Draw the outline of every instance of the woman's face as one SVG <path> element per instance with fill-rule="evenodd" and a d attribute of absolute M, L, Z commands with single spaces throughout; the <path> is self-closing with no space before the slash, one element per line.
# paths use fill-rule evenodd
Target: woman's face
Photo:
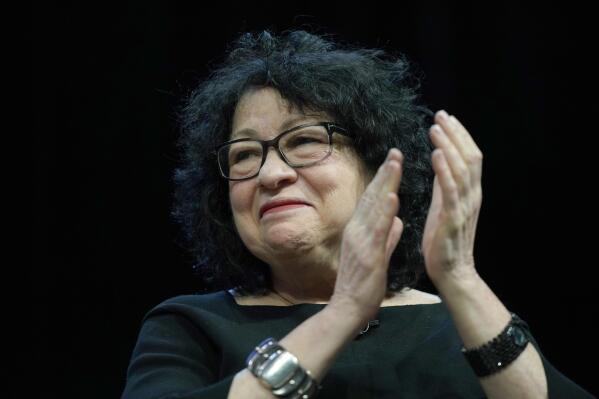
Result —
<path fill-rule="evenodd" d="M 240 237 L 251 252 L 271 266 L 294 257 L 311 258 L 316 255 L 320 259 L 338 248 L 344 227 L 350 219 L 368 180 L 363 162 L 357 157 L 350 146 L 336 143 L 346 139 L 336 133 L 333 137 L 334 146 L 331 155 L 319 163 L 308 167 L 294 169 L 284 162 L 272 146 L 269 150 L 265 163 L 257 176 L 249 180 L 229 182 L 230 201 L 235 224 Z M 286 129 L 305 123 L 329 121 L 330 117 L 323 113 L 302 114 L 297 110 L 288 108 L 288 104 L 274 88 L 266 87 L 252 89 L 243 95 L 234 113 L 231 138 L 251 137 L 264 140 L 273 138 Z M 289 209 L 272 211 L 260 216 L 260 207 L 271 200 L 281 198 L 300 199 L 310 204 Z M 240 131 L 250 129 L 252 133 Z"/>

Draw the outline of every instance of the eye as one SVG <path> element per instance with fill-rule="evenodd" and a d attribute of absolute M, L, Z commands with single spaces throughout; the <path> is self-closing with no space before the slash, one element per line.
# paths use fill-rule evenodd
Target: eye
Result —
<path fill-rule="evenodd" d="M 293 137 L 290 141 L 290 145 L 295 146 L 297 146 L 305 144 L 318 143 L 322 143 L 326 141 L 326 138 L 321 135 L 317 134 L 315 135 L 300 135 Z"/>
<path fill-rule="evenodd" d="M 259 156 L 259 155 L 256 151 L 252 150 L 243 150 L 245 151 L 240 151 L 235 154 L 234 154 L 232 158 L 234 163 L 240 162 L 253 156 Z"/>
<path fill-rule="evenodd" d="M 295 145 L 299 145 L 303 144 L 308 143 L 318 142 L 319 140 L 316 139 L 311 137 L 297 137 L 293 140 L 292 144 Z"/>

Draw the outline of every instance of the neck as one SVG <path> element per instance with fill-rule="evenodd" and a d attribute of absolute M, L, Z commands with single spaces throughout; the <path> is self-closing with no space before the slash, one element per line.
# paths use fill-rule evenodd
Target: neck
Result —
<path fill-rule="evenodd" d="M 288 258 L 285 263 L 275 263 L 271 264 L 271 274 L 275 296 L 284 298 L 287 303 L 328 303 L 334 291 L 337 274 L 337 262 L 310 262 L 309 259 L 315 259 L 315 257 L 304 256 L 303 258 L 293 259 L 302 261 L 290 262 Z M 328 259 L 339 259 L 334 255 Z M 321 256 L 320 259 L 326 258 Z"/>
<path fill-rule="evenodd" d="M 308 287 L 303 285 L 299 285 L 297 281 L 294 281 L 292 285 L 281 281 L 275 282 L 273 280 L 273 292 L 275 296 L 281 299 L 288 304 L 311 303 L 328 303 L 333 293 L 334 283 L 328 287 L 322 286 L 318 287 L 312 286 Z"/>

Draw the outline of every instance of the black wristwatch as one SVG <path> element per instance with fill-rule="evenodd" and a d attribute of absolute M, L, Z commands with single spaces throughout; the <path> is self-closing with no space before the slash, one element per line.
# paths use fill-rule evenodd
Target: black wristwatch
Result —
<path fill-rule="evenodd" d="M 492 340 L 477 348 L 469 349 L 462 348 L 462 351 L 475 373 L 479 377 L 484 377 L 495 373 L 506 367 L 516 359 L 524 350 L 530 341 L 529 336 L 529 328 L 527 324 L 515 314 L 511 313 L 512 318 L 509 323 L 501 333 Z"/>

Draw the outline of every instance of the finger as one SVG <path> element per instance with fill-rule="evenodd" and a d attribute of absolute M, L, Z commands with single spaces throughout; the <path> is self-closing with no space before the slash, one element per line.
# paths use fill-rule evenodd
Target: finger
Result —
<path fill-rule="evenodd" d="M 440 124 L 450 139 L 458 149 L 466 163 L 472 171 L 472 182 L 474 183 L 480 180 L 482 169 L 482 152 L 478 147 L 470 134 L 467 130 L 456 117 L 452 115 L 448 115 L 446 111 L 442 110 L 435 115 L 435 121 Z"/>
<path fill-rule="evenodd" d="M 388 192 L 396 192 L 399 186 L 399 182 L 401 175 L 394 165 L 398 165 L 400 169 L 403 161 L 403 154 L 396 148 L 391 148 L 388 152 L 385 160 L 381 166 L 382 168 L 382 179 L 375 183 L 372 188 L 375 192 L 382 193 L 385 189 Z"/>
<path fill-rule="evenodd" d="M 435 115 L 435 122 L 441 126 L 446 133 L 448 137 L 455 146 L 463 158 L 465 159 L 470 151 L 468 147 L 469 143 L 465 141 L 465 139 L 463 135 L 452 122 L 449 116 L 446 111 L 440 109 Z"/>
<path fill-rule="evenodd" d="M 443 203 L 442 192 L 442 188 L 440 187 L 438 174 L 436 173 L 435 173 L 431 203 L 431 208 L 436 209 L 440 209 Z"/>
<path fill-rule="evenodd" d="M 443 206 L 443 198 L 442 189 L 439 183 L 439 178 L 437 173 L 435 173 L 433 185 L 432 196 L 431 202 L 427 216 L 427 223 L 429 219 L 438 219 L 440 213 L 444 211 Z M 430 229 L 425 229 L 423 238 L 423 242 L 430 242 L 430 237 L 436 233 Z M 433 163 L 433 167 L 435 166 Z"/>
<path fill-rule="evenodd" d="M 397 193 L 399 189 L 401 179 L 402 171 L 402 164 L 398 161 L 394 159 L 390 159 L 386 164 L 387 173 L 387 177 L 384 181 L 382 189 L 378 192 L 382 199 L 385 194 L 390 192 Z"/>
<path fill-rule="evenodd" d="M 391 148 L 388 152 L 387 157 L 377 172 L 377 174 L 371 183 L 367 187 L 366 191 L 378 194 L 380 199 L 384 198 L 387 192 L 397 192 L 398 190 L 401 178 L 401 168 L 403 160 L 403 154 L 396 148 Z"/>
<path fill-rule="evenodd" d="M 355 211 L 355 216 L 365 221 L 369 218 L 370 213 L 374 210 L 381 209 L 386 201 L 386 195 L 390 192 L 396 193 L 398 191 L 401 179 L 401 163 L 397 161 L 403 158 L 400 151 L 396 149 L 389 150 L 388 158 L 379 168 L 376 174 L 363 193 L 361 198 Z"/>
<path fill-rule="evenodd" d="M 383 207 L 373 211 L 370 219 L 375 221 L 371 231 L 373 232 L 367 236 L 371 237 L 374 248 L 378 247 L 386 251 L 386 249 L 388 242 L 388 238 L 399 208 L 399 200 L 396 193 L 387 193 Z"/>
<path fill-rule="evenodd" d="M 437 149 L 432 152 L 432 160 L 433 168 L 438 178 L 438 182 L 441 188 L 443 200 L 443 208 L 451 214 L 458 210 L 459 201 L 458 188 L 456 183 L 454 180 L 449 166 L 442 150 Z"/>
<path fill-rule="evenodd" d="M 456 117 L 450 116 L 450 120 L 455 127 L 457 132 L 463 136 L 468 145 L 469 150 L 465 157 L 467 163 L 474 165 L 473 172 L 473 179 L 478 182 L 481 180 L 482 172 L 482 166 L 483 154 L 468 131 Z"/>
<path fill-rule="evenodd" d="M 389 232 L 387 241 L 386 246 L 386 265 L 390 262 L 391 257 L 400 240 L 404 227 L 403 222 L 396 215 L 393 219 L 393 223 Z"/>
<path fill-rule="evenodd" d="M 464 195 L 471 185 L 471 174 L 468 166 L 460 153 L 448 136 L 446 131 L 436 124 L 431 127 L 431 140 L 436 147 L 442 149 L 454 179 L 458 186 L 460 194 Z"/>
<path fill-rule="evenodd" d="M 452 115 L 448 115 L 446 119 L 448 126 L 452 128 L 452 130 L 456 132 L 456 135 L 460 137 L 461 141 L 464 145 L 466 157 L 474 155 L 478 155 L 482 156 L 482 152 L 475 142 L 471 135 L 468 131 L 463 125 L 456 117 Z"/>

